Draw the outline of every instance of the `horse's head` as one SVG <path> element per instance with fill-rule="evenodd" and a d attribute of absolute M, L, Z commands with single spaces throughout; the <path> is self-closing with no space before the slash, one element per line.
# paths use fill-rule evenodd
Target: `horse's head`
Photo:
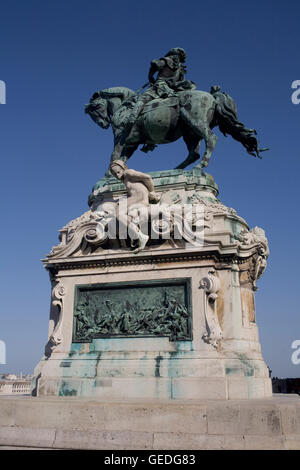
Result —
<path fill-rule="evenodd" d="M 96 92 L 90 100 L 89 104 L 85 105 L 85 113 L 89 114 L 95 123 L 104 129 L 108 129 L 110 125 L 110 120 L 107 109 L 107 100 L 101 97 L 101 92 Z"/>
<path fill-rule="evenodd" d="M 111 87 L 99 91 L 95 93 L 90 100 L 89 104 L 85 105 L 85 112 L 90 115 L 96 124 L 105 129 L 109 127 L 111 123 L 111 118 L 116 110 L 120 107 L 124 100 L 128 99 L 130 97 L 135 95 L 135 92 L 125 87 Z"/>

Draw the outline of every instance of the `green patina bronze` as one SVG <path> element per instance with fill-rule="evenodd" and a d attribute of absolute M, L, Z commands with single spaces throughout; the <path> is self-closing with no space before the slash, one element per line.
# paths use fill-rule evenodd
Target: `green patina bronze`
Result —
<path fill-rule="evenodd" d="M 192 187 L 199 190 L 201 189 L 205 189 L 217 196 L 219 192 L 218 186 L 211 175 L 202 171 L 198 166 L 190 170 L 182 170 L 178 169 L 148 172 L 154 183 L 155 189 L 156 191 L 167 190 L 174 185 L 180 185 L 187 188 Z M 88 198 L 88 202 L 89 206 L 93 206 L 97 201 L 101 201 L 106 194 L 108 195 L 113 192 L 125 192 L 126 189 L 123 182 L 118 181 L 114 176 L 109 176 L 102 178 L 94 185 L 91 193 Z"/>
<path fill-rule="evenodd" d="M 94 122 L 104 129 L 112 127 L 114 134 L 114 147 L 111 157 L 111 161 L 122 159 L 125 163 L 140 145 L 142 151 L 147 152 L 153 150 L 157 145 L 173 142 L 182 137 L 187 145 L 188 157 L 175 168 L 183 169 L 200 158 L 199 149 L 201 140 L 205 140 L 205 151 L 198 165 L 201 168 L 206 167 L 217 142 L 217 137 L 211 130 L 217 126 L 225 136 L 229 134 L 243 145 L 249 154 L 261 158 L 261 152 L 268 149 L 259 148 L 255 129 L 248 128 L 238 120 L 237 108 L 234 100 L 218 86 L 211 87 L 210 92 L 196 90 L 196 86 L 194 82 L 185 79 L 186 69 L 184 64 L 186 60 L 186 52 L 181 48 L 173 48 L 163 57 L 151 62 L 148 77 L 149 82 L 142 88 L 148 87 L 143 93 L 135 92 L 125 87 L 116 87 L 108 88 L 95 92 L 85 108 L 85 112 L 90 115 Z"/>
<path fill-rule="evenodd" d="M 178 280 L 156 281 L 145 281 L 138 283 L 105 284 L 89 286 L 77 286 L 76 292 L 74 314 L 73 342 L 89 342 L 95 338 L 99 338 L 131 336 L 168 336 L 171 341 L 191 340 L 190 288 L 188 278 Z"/>

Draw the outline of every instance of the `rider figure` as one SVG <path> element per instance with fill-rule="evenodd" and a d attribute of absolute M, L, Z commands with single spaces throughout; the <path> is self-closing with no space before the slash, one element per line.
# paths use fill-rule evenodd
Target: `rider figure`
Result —
<path fill-rule="evenodd" d="M 151 62 L 148 78 L 150 86 L 146 91 L 139 96 L 127 121 L 129 126 L 132 127 L 134 123 L 138 118 L 145 104 L 156 98 L 167 98 L 171 96 L 175 96 L 177 91 L 195 88 L 195 84 L 191 81 L 185 79 L 186 67 L 183 65 L 186 60 L 186 54 L 184 49 L 178 47 L 172 49 L 162 58 Z M 153 77 L 157 71 L 158 73 L 156 78 Z"/>

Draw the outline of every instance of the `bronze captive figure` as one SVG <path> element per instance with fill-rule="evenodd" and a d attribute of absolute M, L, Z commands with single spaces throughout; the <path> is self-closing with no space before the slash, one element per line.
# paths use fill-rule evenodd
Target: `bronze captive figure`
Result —
<path fill-rule="evenodd" d="M 100 127 L 107 129 L 111 124 L 114 135 L 114 147 L 111 157 L 111 162 L 121 159 L 126 162 L 140 145 L 142 151 L 146 152 L 154 149 L 157 144 L 163 144 L 173 142 L 183 137 L 189 152 L 187 158 L 175 168 L 183 169 L 200 158 L 199 147 L 201 140 L 205 140 L 205 152 L 197 166 L 206 168 L 217 141 L 217 137 L 211 130 L 217 126 L 225 136 L 229 134 L 243 145 L 249 154 L 262 158 L 260 152 L 267 150 L 259 148 L 255 129 L 250 129 L 238 120 L 236 104 L 229 95 L 221 91 L 219 86 L 211 87 L 210 93 L 197 90 L 194 82 L 185 79 L 186 68 L 184 64 L 186 57 L 185 51 L 178 47 L 172 49 L 162 58 L 151 62 L 148 77 L 149 81 L 147 90 L 140 94 L 125 87 L 113 87 L 98 91 L 92 97 L 85 110 Z"/>

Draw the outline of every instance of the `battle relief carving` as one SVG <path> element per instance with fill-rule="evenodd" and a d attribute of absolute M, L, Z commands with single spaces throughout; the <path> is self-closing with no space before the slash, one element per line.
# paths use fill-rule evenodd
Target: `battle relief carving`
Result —
<path fill-rule="evenodd" d="M 203 338 L 204 341 L 210 344 L 217 349 L 220 345 L 220 341 L 222 340 L 223 336 L 218 317 L 216 310 L 216 301 L 218 297 L 218 292 L 220 288 L 220 281 L 216 274 L 215 270 L 210 270 L 208 274 L 201 279 L 199 287 L 204 290 L 203 301 L 203 305 L 206 324 L 207 331 L 204 333 Z"/>
<path fill-rule="evenodd" d="M 167 336 L 172 341 L 191 340 L 191 316 L 188 298 L 189 285 L 185 281 L 174 283 L 145 281 L 124 285 L 120 284 L 116 286 L 109 285 L 105 286 L 101 285 L 92 287 L 82 286 L 77 289 L 74 313 L 74 319 L 73 342 L 79 342 L 90 341 L 94 338 L 132 336 Z"/>
<path fill-rule="evenodd" d="M 52 299 L 51 304 L 52 308 L 53 322 L 54 323 L 53 330 L 46 345 L 45 350 L 45 357 L 50 356 L 54 349 L 62 343 L 63 339 L 62 333 L 63 311 L 63 298 L 65 294 L 65 289 L 61 281 L 58 281 L 52 290 Z"/>
<path fill-rule="evenodd" d="M 239 266 L 240 274 L 240 282 L 241 286 L 246 286 L 251 287 L 254 291 L 257 290 L 256 282 L 261 277 L 265 270 L 267 265 L 267 261 L 269 254 L 269 250 L 268 241 L 262 228 L 258 227 L 254 227 L 251 231 L 244 230 L 240 235 L 235 235 L 235 237 L 238 241 L 238 243 L 240 254 L 246 256 L 246 259 L 242 259 Z"/>

